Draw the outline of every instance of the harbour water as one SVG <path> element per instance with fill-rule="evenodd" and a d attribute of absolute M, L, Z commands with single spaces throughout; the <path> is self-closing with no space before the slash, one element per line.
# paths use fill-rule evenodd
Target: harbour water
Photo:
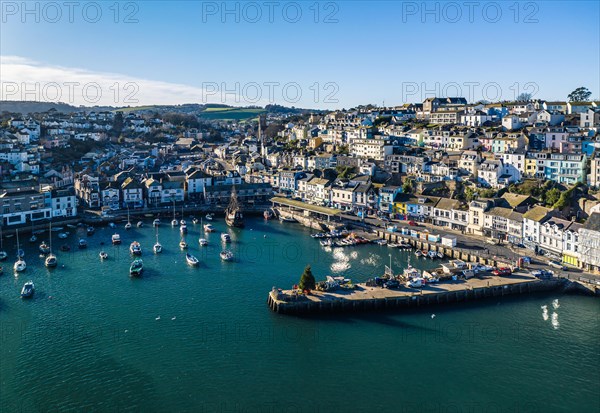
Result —
<path fill-rule="evenodd" d="M 288 288 L 297 283 L 305 265 L 310 263 L 318 281 L 328 275 L 343 275 L 358 282 L 382 274 L 391 257 L 394 272 L 406 267 L 409 256 L 414 267 L 430 268 L 438 264 L 385 246 L 368 245 L 329 250 L 308 236 L 311 231 L 294 224 L 251 219 L 244 230 L 226 228 L 221 218 L 212 224 L 220 231 L 228 230 L 234 240 L 228 247 L 235 253 L 235 262 L 221 262 L 220 232 L 201 235 L 211 242 L 207 248 L 198 245 L 202 225 L 188 223 L 188 250 L 202 261 L 198 269 L 188 266 L 178 244 L 181 235 L 165 221 L 158 231 L 164 253 L 152 254 L 155 233 L 149 220 L 143 228 L 98 228 L 94 235 L 86 237 L 84 228 L 72 229 L 68 240 L 52 239 L 60 266 L 46 270 L 36 248 L 46 233 L 34 244 L 21 240 L 28 268 L 16 278 L 12 271 L 15 253 L 14 238 L 3 244 L 9 255 L 0 278 L 0 412 L 246 412 L 598 412 L 600 384 L 600 303 L 596 298 L 556 294 L 491 299 L 479 302 L 398 312 L 336 315 L 305 318 L 282 316 L 271 312 L 264 301 L 272 286 Z M 143 278 L 130 278 L 127 271 L 132 260 L 127 248 L 134 239 L 142 244 L 145 269 Z M 34 280 L 37 292 L 32 300 L 20 300 L 19 291 L 27 280 Z M 109 240 L 115 231 L 121 234 L 123 245 L 113 247 Z M 88 238 L 89 248 L 80 251 L 75 244 L 80 237 Z M 106 250 L 110 257 L 102 263 L 97 253 Z M 71 252 L 57 251 L 62 244 L 70 244 Z"/>

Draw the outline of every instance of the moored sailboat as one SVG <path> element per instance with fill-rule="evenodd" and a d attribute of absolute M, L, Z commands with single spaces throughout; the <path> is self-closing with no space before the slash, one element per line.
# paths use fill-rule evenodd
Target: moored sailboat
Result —
<path fill-rule="evenodd" d="M 155 254 L 161 253 L 162 251 L 162 246 L 159 241 L 158 236 L 158 227 L 156 227 L 156 242 L 153 247 L 153 250 Z"/>
<path fill-rule="evenodd" d="M 49 268 L 51 268 L 56 267 L 58 263 L 56 255 L 52 253 L 52 243 L 51 228 L 51 224 L 50 222 L 49 228 L 50 240 L 50 244 L 47 252 L 48 254 L 45 259 L 45 266 Z M 44 245 L 44 242 L 40 247 L 40 251 L 42 251 L 42 245 Z"/>
<path fill-rule="evenodd" d="M 141 276 L 143 272 L 143 260 L 138 258 L 133 261 L 130 266 L 130 276 Z"/>

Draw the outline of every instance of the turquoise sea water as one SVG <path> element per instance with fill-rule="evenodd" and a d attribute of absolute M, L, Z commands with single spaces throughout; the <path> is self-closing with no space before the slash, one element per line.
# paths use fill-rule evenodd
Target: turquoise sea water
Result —
<path fill-rule="evenodd" d="M 200 268 L 189 268 L 178 246 L 180 232 L 164 223 L 158 233 L 165 252 L 157 256 L 151 253 L 156 234 L 148 221 L 143 229 L 99 228 L 90 238 L 87 250 L 77 250 L 76 243 L 84 228 L 73 230 L 68 240 L 53 239 L 54 250 L 67 242 L 73 249 L 67 253 L 57 251 L 60 267 L 47 270 L 35 244 L 25 243 L 27 270 L 16 278 L 11 271 L 16 247 L 4 241 L 10 256 L 0 277 L 0 412 L 127 412 L 595 412 L 600 411 L 600 301 L 588 297 L 551 294 L 495 299 L 474 303 L 406 311 L 299 318 L 273 314 L 265 303 L 271 286 L 287 288 L 297 282 L 305 265 L 310 263 L 317 280 L 331 274 L 342 274 L 358 282 L 382 273 L 391 253 L 395 270 L 405 267 L 409 256 L 416 267 L 432 267 L 431 261 L 419 260 L 404 252 L 373 245 L 327 250 L 308 236 L 311 231 L 297 225 L 251 220 L 244 231 L 227 229 L 222 220 L 214 222 L 215 228 L 231 232 L 236 262 L 220 262 L 220 233 L 206 234 L 211 246 L 199 248 L 200 225 L 188 223 L 190 251 L 201 259 Z M 145 272 L 143 279 L 130 279 L 128 245 L 134 239 L 142 243 Z M 31 279 L 37 285 L 34 299 L 21 301 L 19 291 L 24 282 Z M 117 230 L 124 241 L 120 247 L 110 246 L 110 236 Z M 102 263 L 97 256 L 103 248 L 110 258 Z"/>

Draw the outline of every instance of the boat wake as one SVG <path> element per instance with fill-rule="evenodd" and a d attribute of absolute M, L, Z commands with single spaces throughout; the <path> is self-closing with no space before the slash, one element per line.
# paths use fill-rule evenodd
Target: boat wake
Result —
<path fill-rule="evenodd" d="M 553 327 L 555 330 L 559 329 L 560 323 L 559 325 L 558 317 L 558 313 L 554 312 L 552 314 L 552 318 L 551 323 Z"/>
<path fill-rule="evenodd" d="M 554 309 L 558 309 L 560 306 L 559 301 L 560 300 L 557 299 L 553 300 L 552 305 Z"/>
<path fill-rule="evenodd" d="M 544 321 L 547 321 L 549 318 L 548 314 L 548 310 L 547 305 L 543 305 L 542 307 L 541 305 L 542 312 L 542 316 Z"/>

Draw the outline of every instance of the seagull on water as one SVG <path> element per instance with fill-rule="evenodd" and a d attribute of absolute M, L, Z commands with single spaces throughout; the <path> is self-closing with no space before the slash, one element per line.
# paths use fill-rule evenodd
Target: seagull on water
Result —
<path fill-rule="evenodd" d="M 160 320 L 161 319 L 160 315 L 156 317 L 155 320 Z"/>
<path fill-rule="evenodd" d="M 173 320 L 177 319 L 176 318 L 176 316 L 174 316 L 170 319 Z"/>

